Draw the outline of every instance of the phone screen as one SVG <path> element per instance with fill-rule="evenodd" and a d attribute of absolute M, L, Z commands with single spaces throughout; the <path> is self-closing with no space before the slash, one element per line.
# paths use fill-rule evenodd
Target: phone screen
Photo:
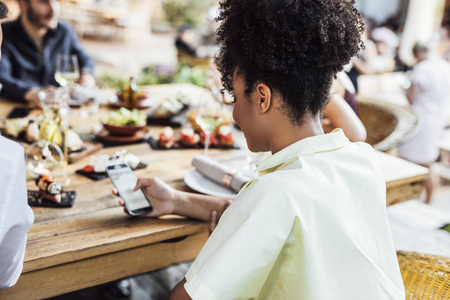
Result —
<path fill-rule="evenodd" d="M 108 165 L 107 172 L 112 181 L 114 185 L 117 189 L 121 198 L 125 201 L 128 211 L 132 214 L 137 214 L 146 212 L 151 211 L 151 205 L 144 194 L 142 190 L 133 191 L 136 185 L 137 181 L 136 177 L 129 166 L 125 164 L 109 166 Z"/>

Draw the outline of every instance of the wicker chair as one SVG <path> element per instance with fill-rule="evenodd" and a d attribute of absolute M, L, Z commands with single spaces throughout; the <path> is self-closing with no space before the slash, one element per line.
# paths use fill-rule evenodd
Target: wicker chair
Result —
<path fill-rule="evenodd" d="M 409 300 L 415 299 L 419 300 L 437 300 L 450 299 L 450 258 L 432 255 L 423 254 L 419 253 L 402 251 L 398 251 L 397 256 L 406 292 L 406 299 Z"/>
<path fill-rule="evenodd" d="M 419 123 L 419 120 L 416 114 L 408 108 L 379 100 L 366 98 L 362 99 L 359 99 L 360 113 L 360 117 L 362 122 L 366 128 L 367 132 L 367 138 L 366 142 L 370 144 L 376 149 L 382 151 L 387 151 L 398 146 L 407 141 L 415 135 L 417 131 Z"/>

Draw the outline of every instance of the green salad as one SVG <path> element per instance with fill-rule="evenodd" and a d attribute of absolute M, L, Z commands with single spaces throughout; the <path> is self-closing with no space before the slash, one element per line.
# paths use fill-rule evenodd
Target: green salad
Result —
<path fill-rule="evenodd" d="M 132 125 L 141 125 L 145 123 L 146 121 L 147 116 L 136 109 L 134 109 L 131 111 L 125 108 L 119 108 L 121 109 L 111 112 L 110 114 L 106 116 L 102 119 L 103 123 L 109 124 L 117 126 Z"/>

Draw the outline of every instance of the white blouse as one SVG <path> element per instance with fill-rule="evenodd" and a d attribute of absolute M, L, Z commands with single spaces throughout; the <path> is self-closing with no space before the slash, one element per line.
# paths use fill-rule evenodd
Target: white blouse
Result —
<path fill-rule="evenodd" d="M 0 136 L 0 289 L 13 286 L 17 281 L 22 271 L 26 241 L 27 241 L 27 233 L 34 220 L 34 215 L 32 209 L 27 205 L 27 199 L 26 172 L 23 147 L 12 141 Z"/>

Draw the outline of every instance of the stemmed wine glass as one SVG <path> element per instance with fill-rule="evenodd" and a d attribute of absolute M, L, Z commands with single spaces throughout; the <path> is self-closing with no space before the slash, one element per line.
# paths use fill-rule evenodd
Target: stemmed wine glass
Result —
<path fill-rule="evenodd" d="M 195 118 L 196 122 L 201 128 L 205 134 L 205 142 L 204 153 L 207 157 L 210 142 L 210 138 L 211 134 L 222 122 L 223 110 L 222 112 L 223 106 L 222 102 L 216 100 L 210 92 L 205 91 L 200 97 Z"/>
<path fill-rule="evenodd" d="M 80 75 L 78 60 L 76 55 L 72 55 L 58 54 L 57 59 L 55 74 L 55 79 L 62 87 L 67 88 L 74 83 L 79 79 Z"/>

